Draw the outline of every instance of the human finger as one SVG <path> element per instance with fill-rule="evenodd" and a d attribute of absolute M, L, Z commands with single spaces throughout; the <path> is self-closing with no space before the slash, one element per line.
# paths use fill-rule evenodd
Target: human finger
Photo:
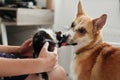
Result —
<path fill-rule="evenodd" d="M 46 54 L 48 46 L 49 46 L 49 43 L 47 41 L 43 46 L 40 52 L 40 55 L 42 55 Z"/>
<path fill-rule="evenodd" d="M 57 54 L 57 47 L 55 47 L 53 52 L 56 54 Z"/>

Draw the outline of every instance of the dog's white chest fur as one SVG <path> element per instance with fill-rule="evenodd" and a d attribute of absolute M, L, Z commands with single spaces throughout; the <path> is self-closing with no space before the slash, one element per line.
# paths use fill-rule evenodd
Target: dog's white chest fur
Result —
<path fill-rule="evenodd" d="M 75 65 L 74 60 L 71 64 L 70 69 L 71 67 L 70 71 L 71 69 L 71 73 L 70 73 L 72 80 L 78 80 L 77 77 L 78 76 L 76 72 L 75 73 L 75 69 L 76 63 Z"/>
<path fill-rule="evenodd" d="M 89 62 L 84 62 L 85 59 L 87 59 L 91 55 L 86 53 L 85 54 L 76 55 L 74 58 L 73 62 L 71 63 L 71 75 L 72 75 L 72 80 L 80 80 L 80 77 L 83 78 L 82 80 L 87 80 L 88 77 L 90 75 L 86 74 L 88 69 L 89 70 L 88 68 L 89 68 L 89 65 L 85 64 Z M 83 64 L 86 65 L 86 67 L 83 66 Z M 85 71 L 85 73 L 84 72 Z M 88 66 L 88 67 L 87 67 Z M 84 76 L 83 76 L 84 75 Z"/>

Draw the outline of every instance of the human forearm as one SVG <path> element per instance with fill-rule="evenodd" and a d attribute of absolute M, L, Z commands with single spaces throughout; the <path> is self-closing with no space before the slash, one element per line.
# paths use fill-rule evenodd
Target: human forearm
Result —
<path fill-rule="evenodd" d="M 0 58 L 0 74 L 1 78 L 3 76 L 12 76 L 19 75 L 30 74 L 35 73 L 46 72 L 51 71 L 54 67 L 57 61 L 57 50 L 56 46 L 53 52 L 50 52 L 46 49 L 48 49 L 48 43 L 46 43 L 41 50 L 39 54 L 41 54 L 37 57 L 39 58 L 36 58 L 32 59 L 34 58 L 20 59 L 12 59 L 4 58 Z M 10 52 L 9 49 L 8 51 Z"/>
<path fill-rule="evenodd" d="M 27 74 L 36 73 L 43 72 L 45 70 L 43 66 L 42 68 L 42 64 L 44 67 L 43 62 L 41 59 L 10 59 L 0 58 L 0 74 L 1 78 L 3 76 L 11 76 L 20 75 Z"/>
<path fill-rule="evenodd" d="M 0 52 L 9 53 L 19 53 L 20 46 L 10 46 L 0 45 Z"/>

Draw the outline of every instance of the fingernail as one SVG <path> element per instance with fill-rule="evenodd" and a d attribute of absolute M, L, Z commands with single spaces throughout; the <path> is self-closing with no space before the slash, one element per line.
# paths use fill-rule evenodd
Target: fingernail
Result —
<path fill-rule="evenodd" d="M 50 44 L 47 42 L 45 42 L 44 46 L 48 46 Z"/>
<path fill-rule="evenodd" d="M 47 42 L 44 44 L 48 45 L 50 43 Z"/>

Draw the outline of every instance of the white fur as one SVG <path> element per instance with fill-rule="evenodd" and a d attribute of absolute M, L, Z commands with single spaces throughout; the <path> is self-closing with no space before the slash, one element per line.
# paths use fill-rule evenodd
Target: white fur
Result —
<path fill-rule="evenodd" d="M 68 42 L 70 43 L 73 38 L 73 37 L 75 33 L 71 28 L 69 31 L 65 33 L 66 36 L 70 35 L 69 36 Z"/>
<path fill-rule="evenodd" d="M 70 77 L 73 79 L 71 80 L 77 80 L 77 76 L 74 72 L 74 62 L 72 60 L 70 67 L 70 75 L 71 73 Z"/>
<path fill-rule="evenodd" d="M 92 38 L 91 38 L 87 35 L 83 36 L 85 37 L 79 38 L 73 42 L 77 42 L 76 48 L 81 48 L 89 44 L 92 40 Z"/>
<path fill-rule="evenodd" d="M 48 33 L 55 42 L 57 42 L 55 32 L 54 34 L 53 30 L 49 29 L 41 28 L 37 30 L 40 31 L 44 31 Z"/>

